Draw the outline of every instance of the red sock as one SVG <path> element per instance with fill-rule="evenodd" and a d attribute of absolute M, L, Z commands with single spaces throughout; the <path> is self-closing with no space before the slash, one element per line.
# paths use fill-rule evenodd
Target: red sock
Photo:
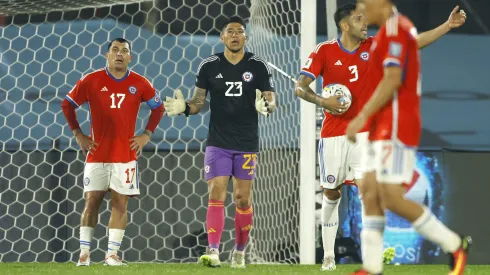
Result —
<path fill-rule="evenodd" d="M 208 206 L 206 218 L 206 223 L 208 236 L 208 240 L 209 248 L 219 249 L 221 236 L 223 231 L 224 225 L 224 202 L 216 200 L 208 200 Z"/>
<path fill-rule="evenodd" d="M 235 224 L 236 241 L 236 245 L 235 249 L 238 251 L 244 251 L 249 235 L 253 222 L 253 210 L 251 205 L 244 208 L 236 207 Z"/>

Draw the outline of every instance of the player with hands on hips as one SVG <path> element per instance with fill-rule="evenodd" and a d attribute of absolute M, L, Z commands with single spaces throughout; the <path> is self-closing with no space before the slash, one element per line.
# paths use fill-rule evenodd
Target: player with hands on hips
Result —
<path fill-rule="evenodd" d="M 98 221 L 98 211 L 106 192 L 111 191 L 111 215 L 108 226 L 108 248 L 105 259 L 104 264 L 111 266 L 121 266 L 125 265 L 117 255 L 123 238 L 127 221 L 127 205 L 129 197 L 139 195 L 139 180 L 137 162 L 137 155 L 148 142 L 163 115 L 164 109 L 159 96 L 149 81 L 144 77 L 128 69 L 129 64 L 132 59 L 130 42 L 122 38 L 117 38 L 109 43 L 105 56 L 107 60 L 107 67 L 88 74 L 79 80 L 75 86 L 66 96 L 62 103 L 62 110 L 79 146 L 86 157 L 83 179 L 83 185 L 85 197 L 85 206 L 81 216 L 80 239 L 80 255 L 77 266 L 90 266 L 90 248 L 95 227 Z M 85 135 L 82 131 L 76 117 L 75 109 L 84 103 L 89 103 L 91 118 L 91 125 L 90 136 Z M 135 135 L 136 122 L 139 109 L 143 101 L 151 108 L 151 113 L 145 129 L 141 134 Z"/>
<path fill-rule="evenodd" d="M 74 135 L 77 143 L 80 147 L 84 155 L 87 156 L 87 152 L 92 153 L 97 149 L 98 143 L 96 142 L 92 139 L 84 134 L 81 130 L 82 129 L 76 129 L 72 131 Z"/>
<path fill-rule="evenodd" d="M 232 256 L 232 268 L 245 268 L 245 256 L 244 252 L 250 231 L 253 225 L 252 188 L 256 172 L 259 148 L 258 126 L 259 114 L 266 116 L 270 115 L 275 109 L 275 96 L 272 79 L 271 70 L 263 59 L 250 52 L 245 52 L 244 46 L 246 42 L 246 26 L 244 20 L 238 17 L 230 17 L 222 27 L 220 38 L 225 47 L 224 52 L 215 54 L 203 60 L 198 67 L 194 93 L 192 99 L 185 103 L 181 90 L 175 90 L 175 98 L 166 98 L 164 105 L 169 115 L 183 114 L 187 116 L 199 113 L 204 104 L 207 94 L 210 94 L 210 117 L 208 137 L 206 143 L 204 171 L 204 176 L 208 184 L 209 196 L 206 220 L 209 247 L 207 253 L 199 258 L 203 265 L 210 267 L 220 267 L 219 251 L 221 236 L 224 229 L 224 204 L 230 179 L 233 179 L 234 187 L 233 196 L 236 207 L 235 222 L 235 247 Z"/>

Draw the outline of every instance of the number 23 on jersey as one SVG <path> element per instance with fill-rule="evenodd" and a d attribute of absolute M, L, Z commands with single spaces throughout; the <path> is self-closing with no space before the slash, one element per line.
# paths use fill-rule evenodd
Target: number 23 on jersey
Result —
<path fill-rule="evenodd" d="M 242 89 L 243 83 L 240 81 L 236 82 L 225 82 L 226 86 L 227 84 L 227 89 L 225 93 L 225 96 L 233 97 L 237 97 L 242 95 Z"/>

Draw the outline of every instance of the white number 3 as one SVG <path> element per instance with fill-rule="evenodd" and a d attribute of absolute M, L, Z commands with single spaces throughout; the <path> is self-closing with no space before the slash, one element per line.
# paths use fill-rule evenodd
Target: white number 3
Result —
<path fill-rule="evenodd" d="M 355 76 L 348 81 L 352 82 L 357 81 L 358 79 L 358 70 L 356 65 L 352 65 L 354 66 L 349 66 L 348 69 L 350 70 L 351 74 L 352 74 L 354 75 Z"/>

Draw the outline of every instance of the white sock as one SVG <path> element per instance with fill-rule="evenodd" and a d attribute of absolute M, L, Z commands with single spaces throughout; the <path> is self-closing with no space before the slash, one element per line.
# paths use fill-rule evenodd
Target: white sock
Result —
<path fill-rule="evenodd" d="M 89 227 L 84 226 L 80 227 L 80 246 L 81 254 L 89 254 L 90 252 L 90 248 L 94 230 L 94 228 L 90 227 Z"/>
<path fill-rule="evenodd" d="M 324 258 L 331 257 L 335 257 L 334 247 L 335 249 L 335 242 L 338 228 L 339 218 L 338 209 L 340 201 L 340 198 L 336 200 L 331 200 L 324 196 L 323 195 L 322 210 L 321 214 L 322 228 L 322 237 L 324 252 Z"/>
<path fill-rule="evenodd" d="M 361 246 L 363 262 L 363 268 L 370 273 L 375 274 L 381 273 L 383 269 L 383 259 L 382 255 L 383 251 L 383 234 L 385 223 L 385 216 L 365 216 L 363 222 L 363 228 L 361 232 Z"/>
<path fill-rule="evenodd" d="M 109 233 L 108 248 L 107 257 L 109 257 L 113 255 L 117 255 L 117 253 L 120 247 L 122 240 L 123 239 L 125 230 L 119 229 L 109 229 Z"/>
<path fill-rule="evenodd" d="M 435 243 L 441 247 L 444 252 L 449 253 L 455 252 L 461 245 L 461 238 L 455 233 L 448 228 L 439 220 L 432 214 L 430 210 L 423 206 L 424 210 L 423 214 L 414 222 L 413 221 L 412 225 L 416 231 L 427 239 Z"/>

